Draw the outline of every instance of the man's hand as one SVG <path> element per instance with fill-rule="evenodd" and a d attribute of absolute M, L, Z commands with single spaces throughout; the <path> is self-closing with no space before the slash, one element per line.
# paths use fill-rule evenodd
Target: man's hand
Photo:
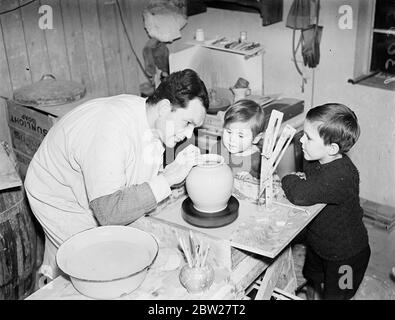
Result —
<path fill-rule="evenodd" d="M 176 161 L 173 161 L 173 162 L 166 166 L 163 172 L 163 174 L 169 185 L 170 186 L 180 183 L 186 178 L 193 166 L 193 162 L 189 162 L 185 161 L 184 163 L 180 163 Z"/>
<path fill-rule="evenodd" d="M 175 162 L 180 163 L 178 164 L 192 163 L 192 165 L 196 165 L 198 163 L 201 153 L 199 148 L 193 145 L 188 145 L 187 147 L 180 152 L 177 156 L 175 160 Z"/>
<path fill-rule="evenodd" d="M 193 166 L 197 164 L 200 154 L 200 149 L 193 145 L 189 145 L 177 155 L 176 159 L 170 164 L 165 167 L 163 174 L 170 186 L 180 183 L 186 178 Z"/>

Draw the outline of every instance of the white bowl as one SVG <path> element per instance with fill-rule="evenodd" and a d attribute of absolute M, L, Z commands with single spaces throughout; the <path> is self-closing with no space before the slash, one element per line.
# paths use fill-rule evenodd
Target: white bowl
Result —
<path fill-rule="evenodd" d="M 147 271 L 157 257 L 159 247 L 157 242 L 151 234 L 135 228 L 124 226 L 101 226 L 81 232 L 69 238 L 59 247 L 56 257 L 57 263 L 60 269 L 69 276 L 75 288 L 81 293 L 89 297 L 100 299 L 113 299 L 130 293 L 138 288 L 145 278 Z"/>

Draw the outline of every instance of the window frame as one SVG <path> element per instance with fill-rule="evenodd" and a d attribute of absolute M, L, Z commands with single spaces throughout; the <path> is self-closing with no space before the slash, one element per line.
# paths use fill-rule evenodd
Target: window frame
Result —
<path fill-rule="evenodd" d="M 378 73 L 378 74 L 370 70 L 372 60 L 373 38 L 374 33 L 387 33 L 388 30 L 375 29 L 374 24 L 376 4 L 376 0 L 360 0 L 359 2 L 357 24 L 356 43 L 355 50 L 354 67 L 353 78 L 348 81 L 353 84 L 367 85 L 368 86 L 376 87 L 388 90 L 395 90 L 395 81 L 385 84 L 384 80 L 394 77 L 395 75 L 386 77 L 382 72 Z M 395 31 L 389 31 L 392 33 L 395 35 Z M 386 32 L 379 32 L 384 31 Z"/>

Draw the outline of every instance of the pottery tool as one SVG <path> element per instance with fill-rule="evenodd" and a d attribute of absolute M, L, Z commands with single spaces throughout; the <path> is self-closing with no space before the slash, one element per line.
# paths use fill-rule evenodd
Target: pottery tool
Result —
<path fill-rule="evenodd" d="M 263 193 L 264 195 L 264 200 L 266 208 L 270 208 L 273 201 L 273 174 L 285 153 L 286 150 L 291 142 L 296 130 L 292 126 L 288 125 L 285 126 L 278 140 L 276 141 L 278 133 L 280 129 L 283 116 L 283 113 L 276 110 L 273 110 L 270 117 L 267 129 L 265 133 L 264 141 L 262 149 L 261 167 L 260 184 L 258 200 L 258 204 L 262 206 L 263 200 Z"/>
<path fill-rule="evenodd" d="M 270 156 L 273 150 L 274 144 L 281 126 L 282 119 L 284 114 L 283 113 L 276 110 L 272 110 L 272 111 L 265 133 L 264 140 L 262 149 L 262 153 L 267 159 L 271 157 Z"/>
<path fill-rule="evenodd" d="M 177 237 L 182 250 L 187 260 L 188 264 L 190 268 L 203 268 L 206 264 L 207 256 L 210 248 L 209 244 L 207 244 L 201 241 L 194 235 L 192 231 L 190 231 L 189 236 L 187 240 L 182 237 Z"/>
<path fill-rule="evenodd" d="M 268 177 L 267 173 L 269 168 L 268 162 L 273 152 L 273 147 L 279 131 L 283 117 L 283 113 L 273 109 L 265 132 L 263 145 L 262 150 L 260 181 L 258 201 L 261 199 L 261 195 L 266 188 L 268 184 L 272 184 L 272 181 L 267 181 L 269 177 Z M 260 203 L 260 201 L 257 202 Z"/>

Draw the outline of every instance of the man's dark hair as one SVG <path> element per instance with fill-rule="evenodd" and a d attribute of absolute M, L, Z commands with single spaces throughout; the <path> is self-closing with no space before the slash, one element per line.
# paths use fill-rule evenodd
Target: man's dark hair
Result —
<path fill-rule="evenodd" d="M 321 105 L 311 109 L 307 112 L 306 119 L 311 122 L 321 122 L 318 126 L 318 133 L 323 140 L 325 145 L 328 145 L 335 142 L 339 147 L 339 153 L 344 153 L 348 152 L 358 139 L 360 134 L 360 128 L 358 124 L 358 120 L 354 112 L 345 105 L 336 103 L 326 103 L 328 104 Z"/>
<path fill-rule="evenodd" d="M 190 100 L 197 98 L 199 98 L 206 110 L 209 108 L 209 100 L 206 86 L 195 71 L 190 69 L 187 69 L 175 72 L 171 74 L 163 81 L 159 85 L 152 95 L 147 98 L 147 103 L 153 105 L 164 99 L 168 99 L 174 108 L 186 108 Z"/>

